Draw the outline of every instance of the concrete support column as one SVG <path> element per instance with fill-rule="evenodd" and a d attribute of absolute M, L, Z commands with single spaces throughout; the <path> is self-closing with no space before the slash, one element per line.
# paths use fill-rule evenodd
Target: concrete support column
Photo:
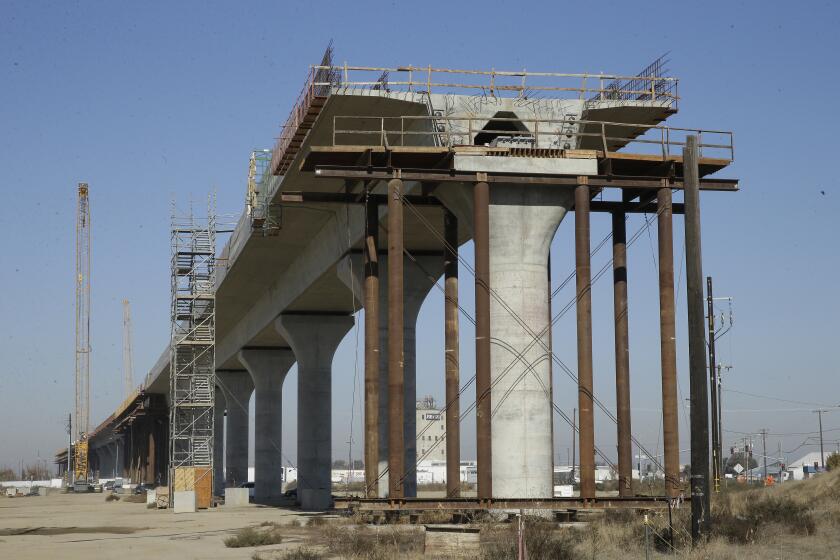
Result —
<path fill-rule="evenodd" d="M 492 437 L 492 493 L 494 497 L 523 497 L 544 498 L 553 496 L 551 368 L 548 298 L 548 259 L 550 244 L 560 223 L 574 202 L 573 188 L 558 186 L 516 185 L 494 182 L 490 185 L 489 228 L 489 285 L 492 292 L 490 306 Z M 473 185 L 449 185 L 434 192 L 458 218 L 459 227 L 476 231 Z"/>
<path fill-rule="evenodd" d="M 439 255 L 416 255 L 413 260 L 404 256 L 403 271 L 404 283 L 403 298 L 404 415 L 403 420 L 404 433 L 405 465 L 408 472 L 404 482 L 405 497 L 416 497 L 416 472 L 414 468 L 418 460 L 416 448 L 416 323 L 423 302 L 443 272 L 443 253 Z M 378 493 L 380 497 L 388 497 L 389 477 L 386 471 L 388 458 L 388 409 L 387 370 L 388 361 L 387 342 L 387 304 L 388 282 L 387 274 L 379 274 L 379 330 L 378 437 L 379 476 Z M 353 277 L 355 296 L 361 300 L 364 265 L 361 255 L 353 255 L 340 263 L 340 278 L 349 286 Z M 380 271 L 387 270 L 388 257 L 384 254 L 379 254 L 378 265 Z"/>
<path fill-rule="evenodd" d="M 492 436 L 493 497 L 547 498 L 553 496 L 552 423 L 550 333 L 547 295 L 548 291 L 548 258 L 550 245 L 557 228 L 573 202 L 573 190 L 560 186 L 512 185 L 493 183 L 490 193 L 490 287 L 493 293 L 490 303 Z"/>
<path fill-rule="evenodd" d="M 155 442 L 155 437 L 152 423 L 150 421 L 147 425 L 146 440 L 147 444 L 146 451 L 145 479 L 144 482 L 148 484 L 153 484 L 155 481 L 156 447 Z"/>
<path fill-rule="evenodd" d="M 224 417 L 226 404 L 223 392 L 219 387 L 216 387 L 215 395 L 214 414 L 214 437 L 213 458 L 214 472 L 213 489 L 214 495 L 220 496 L 224 494 L 224 486 L 225 488 L 223 463 L 224 457 Z"/>
<path fill-rule="evenodd" d="M 282 446 L 282 385 L 286 375 L 295 361 L 295 357 L 291 350 L 279 348 L 256 348 L 254 349 L 243 349 L 238 353 L 239 360 L 246 368 L 250 374 L 254 383 L 255 397 L 255 450 L 254 501 L 260 503 L 274 503 L 282 497 L 282 469 L 283 463 Z"/>
<path fill-rule="evenodd" d="M 298 499 L 304 510 L 327 510 L 331 504 L 331 448 L 332 444 L 331 419 L 332 400 L 331 396 L 332 362 L 336 348 L 355 322 L 352 316 L 331 315 L 283 315 L 276 320 L 275 327 L 292 348 L 298 364 Z"/>
<path fill-rule="evenodd" d="M 235 487 L 248 481 L 248 446 L 249 402 L 254 386 L 252 379 L 247 370 L 234 371 L 216 371 L 217 382 L 222 389 L 225 398 L 227 410 L 227 431 L 225 445 L 225 463 L 226 467 L 225 480 L 225 487 Z"/>

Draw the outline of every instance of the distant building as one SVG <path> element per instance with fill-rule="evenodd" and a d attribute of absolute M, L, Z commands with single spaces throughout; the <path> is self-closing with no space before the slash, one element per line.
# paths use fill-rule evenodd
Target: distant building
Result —
<path fill-rule="evenodd" d="M 809 453 L 797 460 L 787 465 L 786 471 L 789 479 L 796 480 L 802 480 L 807 478 L 822 471 L 824 463 L 833 452 L 829 451 L 825 451 L 821 460 L 820 452 L 817 451 Z"/>
<path fill-rule="evenodd" d="M 446 458 L 445 429 L 445 417 L 441 410 L 437 407 L 435 399 L 431 396 L 426 396 L 416 402 L 416 430 L 417 434 L 416 441 L 417 459 L 418 463 L 441 462 L 445 465 Z"/>

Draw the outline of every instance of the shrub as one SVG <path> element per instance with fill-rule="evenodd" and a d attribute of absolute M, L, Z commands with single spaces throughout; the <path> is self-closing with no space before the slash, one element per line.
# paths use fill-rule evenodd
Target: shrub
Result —
<path fill-rule="evenodd" d="M 577 556 L 575 550 L 576 545 L 580 542 L 582 535 L 574 530 L 557 531 L 553 523 L 527 517 L 525 524 L 525 539 L 529 560 L 555 559 L 560 560 L 575 560 Z M 498 560 L 516 558 L 518 550 L 518 522 L 505 526 L 488 526 L 482 530 L 480 550 L 480 556 L 482 560 Z"/>
<path fill-rule="evenodd" d="M 834 453 L 830 454 L 826 460 L 826 467 L 829 472 L 835 470 L 840 469 L 840 453 Z"/>
<path fill-rule="evenodd" d="M 120 497 L 118 495 L 111 493 L 113 494 L 108 494 L 105 498 L 105 502 L 119 501 Z"/>
<path fill-rule="evenodd" d="M 424 534 L 415 528 L 407 530 L 391 527 L 373 530 L 365 526 L 358 527 L 344 526 L 339 526 L 328 524 L 324 528 L 322 533 L 329 552 L 343 558 L 363 558 L 367 560 L 375 560 L 400 557 L 412 552 L 422 552 L 424 544 Z"/>
<path fill-rule="evenodd" d="M 321 560 L 325 557 L 323 553 L 310 549 L 301 547 L 285 553 L 282 557 L 283 560 Z"/>
<path fill-rule="evenodd" d="M 237 548 L 259 546 L 278 544 L 282 541 L 282 536 L 279 530 L 275 526 L 267 530 L 263 530 L 253 527 L 246 527 L 241 529 L 234 535 L 225 539 L 224 542 L 225 546 L 232 548 Z"/>

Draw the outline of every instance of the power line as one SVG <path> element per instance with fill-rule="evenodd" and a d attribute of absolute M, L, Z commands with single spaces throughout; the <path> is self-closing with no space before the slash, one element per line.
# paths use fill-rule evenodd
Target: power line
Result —
<path fill-rule="evenodd" d="M 791 403 L 795 404 L 799 404 L 829 408 L 838 407 L 839 405 L 828 405 L 814 402 L 789 399 L 752 393 L 733 389 L 722 389 L 725 391 L 752 397 Z"/>

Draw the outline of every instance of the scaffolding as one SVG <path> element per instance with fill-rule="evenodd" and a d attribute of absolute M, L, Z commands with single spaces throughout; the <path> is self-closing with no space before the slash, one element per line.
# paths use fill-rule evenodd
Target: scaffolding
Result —
<path fill-rule="evenodd" d="M 196 218 L 191 209 L 187 216 L 179 216 L 173 203 L 171 230 L 171 332 L 170 355 L 170 496 L 179 491 L 195 491 L 197 507 L 208 507 L 213 465 L 215 379 L 215 262 L 216 230 L 215 202 L 211 196 L 206 219 Z"/>

